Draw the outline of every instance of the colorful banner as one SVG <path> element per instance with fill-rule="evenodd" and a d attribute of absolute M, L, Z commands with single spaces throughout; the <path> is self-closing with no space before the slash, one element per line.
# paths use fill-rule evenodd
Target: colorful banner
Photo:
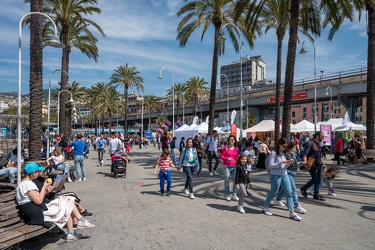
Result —
<path fill-rule="evenodd" d="M 320 131 L 324 133 L 324 137 L 323 141 L 325 141 L 326 146 L 331 146 L 332 134 L 332 126 L 330 125 L 320 125 Z"/>

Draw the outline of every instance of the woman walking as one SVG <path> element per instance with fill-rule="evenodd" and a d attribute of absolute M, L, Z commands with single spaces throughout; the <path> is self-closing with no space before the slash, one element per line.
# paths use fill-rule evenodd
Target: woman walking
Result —
<path fill-rule="evenodd" d="M 200 168 L 199 164 L 197 151 L 193 146 L 193 140 L 192 138 L 188 138 L 186 142 L 186 146 L 182 149 L 179 161 L 179 165 L 178 170 L 183 166 L 183 170 L 186 174 L 186 181 L 184 190 L 185 194 L 189 194 L 190 195 L 190 199 L 194 199 L 193 187 L 192 182 L 192 174 Z"/>

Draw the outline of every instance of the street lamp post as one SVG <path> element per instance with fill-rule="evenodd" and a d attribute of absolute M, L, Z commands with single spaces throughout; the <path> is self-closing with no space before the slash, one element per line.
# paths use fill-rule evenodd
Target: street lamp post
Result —
<path fill-rule="evenodd" d="M 174 112 L 174 95 L 175 97 L 174 88 L 175 86 L 174 75 L 173 71 L 168 67 L 165 67 L 161 68 L 158 78 L 161 79 L 159 80 L 163 79 L 162 72 L 164 69 L 167 69 L 171 71 L 172 75 L 172 96 L 173 94 L 172 99 L 172 121 L 173 119 L 172 124 L 172 137 L 174 137 L 174 129 L 175 125 Z"/>
<path fill-rule="evenodd" d="M 22 104 L 21 99 L 22 91 L 21 93 L 22 88 L 21 83 L 21 62 L 22 32 L 22 25 L 23 21 L 27 16 L 35 14 L 42 15 L 50 20 L 54 27 L 54 33 L 49 41 L 44 41 L 44 45 L 53 47 L 57 48 L 61 48 L 66 47 L 60 41 L 57 33 L 57 29 L 56 25 L 52 19 L 47 15 L 43 13 L 39 12 L 30 12 L 21 17 L 19 22 L 18 37 L 18 103 L 17 126 L 17 180 L 17 184 L 21 184 L 21 157 L 22 151 L 21 149 L 22 145 L 21 130 L 22 132 L 21 115 L 22 115 L 21 111 Z"/>
<path fill-rule="evenodd" d="M 59 71 L 66 74 L 69 78 L 69 74 L 65 71 L 60 69 L 56 69 L 51 72 L 49 78 L 49 84 L 48 101 L 48 107 L 47 124 L 47 131 L 48 135 L 47 140 L 47 158 L 49 157 L 50 149 L 50 114 L 51 95 L 51 79 L 54 72 Z M 58 115 L 59 117 L 59 114 Z"/>
<path fill-rule="evenodd" d="M 316 127 L 317 119 L 317 94 L 316 77 L 316 52 L 315 45 L 313 40 L 309 38 L 305 38 L 302 44 L 302 47 L 300 52 L 299 53 L 303 55 L 304 54 L 308 51 L 304 49 L 304 44 L 306 40 L 309 40 L 312 44 L 314 51 L 314 132 L 318 131 L 317 130 L 317 125 Z"/>
<path fill-rule="evenodd" d="M 226 26 L 229 25 L 233 26 L 236 30 L 238 35 L 239 35 L 240 41 L 240 103 L 242 106 L 242 87 L 243 83 L 242 68 L 242 34 L 240 30 L 235 24 L 231 23 L 227 23 L 221 27 L 221 33 L 224 40 L 225 38 L 223 34 L 223 31 Z M 240 131 L 240 138 L 244 137 L 243 136 L 242 122 L 243 116 L 243 111 L 241 107 L 240 110 L 240 115 L 239 119 Z"/>
<path fill-rule="evenodd" d="M 196 109 L 197 111 L 199 106 L 201 113 L 201 122 L 203 122 L 202 112 L 202 108 L 199 104 L 197 107 L 196 105 Z"/>
<path fill-rule="evenodd" d="M 333 109 L 332 96 L 332 91 L 331 87 L 327 87 L 326 90 L 325 96 L 326 94 L 326 97 L 329 93 L 328 92 L 329 89 L 330 93 L 330 118 L 334 118 L 332 117 L 333 115 L 333 111 L 332 113 Z"/>
<path fill-rule="evenodd" d="M 60 134 L 59 127 L 60 127 L 59 120 L 60 104 L 60 94 L 63 92 L 67 92 L 69 93 L 71 97 L 69 101 L 69 103 L 74 103 L 73 96 L 72 98 L 72 93 L 70 91 L 66 90 L 61 90 L 60 92 L 59 90 L 58 97 L 58 117 L 57 115 L 58 119 L 57 124 L 58 128 L 57 129 L 57 133 Z M 99 129 L 100 127 L 100 119 L 99 121 Z M 73 110 L 74 112 L 75 110 L 75 106 Z"/>
<path fill-rule="evenodd" d="M 220 74 L 219 77 L 222 76 L 224 76 L 226 78 L 227 92 L 227 117 L 229 117 L 230 116 L 229 111 L 230 93 L 229 95 L 229 82 L 228 78 L 226 74 Z M 241 68 L 242 70 L 242 67 Z"/>
<path fill-rule="evenodd" d="M 143 98 L 143 93 L 142 91 L 141 104 L 141 135 L 142 139 L 144 135 L 143 132 L 144 127 L 143 118 L 144 113 Z"/>
<path fill-rule="evenodd" d="M 243 102 L 247 101 L 246 102 L 246 129 L 249 127 L 248 122 L 249 117 L 248 108 L 248 100 L 246 99 L 244 99 Z M 244 105 L 243 103 L 242 105 Z M 241 107 L 242 109 L 242 106 Z"/>
<path fill-rule="evenodd" d="M 182 92 L 181 96 L 182 94 L 182 102 L 183 114 L 182 123 L 185 124 L 184 115 L 184 95 Z"/>

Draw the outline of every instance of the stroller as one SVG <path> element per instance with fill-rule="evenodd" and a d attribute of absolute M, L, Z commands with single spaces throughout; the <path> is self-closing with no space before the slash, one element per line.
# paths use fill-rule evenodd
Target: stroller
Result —
<path fill-rule="evenodd" d="M 65 156 L 66 160 L 74 160 L 73 148 L 68 146 L 66 146 L 64 150 L 65 152 Z"/>
<path fill-rule="evenodd" d="M 115 178 L 121 177 L 126 178 L 127 163 L 125 159 L 123 158 L 125 158 L 129 161 L 126 154 L 119 152 L 120 153 L 115 153 L 112 157 L 112 161 L 114 173 Z"/>

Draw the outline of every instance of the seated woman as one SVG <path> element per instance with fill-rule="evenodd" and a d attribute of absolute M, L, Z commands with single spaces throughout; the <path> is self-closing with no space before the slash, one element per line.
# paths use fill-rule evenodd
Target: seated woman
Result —
<path fill-rule="evenodd" d="M 54 222 L 60 229 L 66 224 L 68 230 L 68 234 L 66 237 L 66 242 L 74 241 L 80 239 L 83 235 L 76 234 L 73 229 L 73 217 L 77 217 L 78 221 L 78 228 L 92 228 L 96 225 L 91 224 L 87 219 L 83 218 L 74 204 L 75 197 L 59 197 L 44 206 L 43 203 L 46 194 L 52 191 L 51 184 L 48 179 L 43 183 L 43 188 L 39 191 L 33 180 L 39 177 L 39 171 L 43 171 L 46 169 L 32 162 L 25 165 L 25 177 L 16 189 L 16 198 L 21 214 L 27 223 L 33 225 L 41 225 L 49 229 L 52 226 L 47 222 Z"/>
<path fill-rule="evenodd" d="M 50 160 L 54 160 L 53 161 L 56 166 L 57 170 L 65 171 L 64 172 L 64 174 L 66 174 L 69 176 L 69 165 L 64 163 L 65 161 L 65 159 L 63 155 L 62 156 L 60 150 L 56 149 L 55 150 L 52 156 L 46 159 L 47 166 L 50 166 Z M 68 182 L 72 182 L 72 180 L 68 176 Z"/>

